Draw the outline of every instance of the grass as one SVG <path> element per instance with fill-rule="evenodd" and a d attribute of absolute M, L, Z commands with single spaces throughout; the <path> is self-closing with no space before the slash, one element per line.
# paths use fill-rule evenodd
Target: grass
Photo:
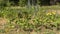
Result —
<path fill-rule="evenodd" d="M 5 21 L 5 22 L 2 22 L 2 24 L 0 25 L 1 26 L 0 33 L 2 33 L 2 34 L 40 34 L 41 33 L 41 34 L 60 34 L 58 33 L 60 29 L 59 27 L 60 27 L 60 14 L 58 14 L 59 12 L 57 11 L 57 13 L 55 13 L 56 10 L 59 10 L 60 7 L 59 6 L 42 6 L 41 8 L 40 6 L 37 8 L 37 10 L 35 10 L 35 8 L 32 6 L 33 7 L 27 8 L 27 7 L 5 7 L 5 8 L 0 10 L 0 17 L 1 19 L 0 20 L 2 20 L 0 21 L 1 24 L 1 21 Z M 48 14 L 48 15 L 47 15 Z M 6 20 L 6 21 L 5 20 Z M 6 22 L 6 23 L 5 22 Z M 5 23 L 5 24 L 4 23 Z M 3 27 L 3 28 L 2 28 Z"/>

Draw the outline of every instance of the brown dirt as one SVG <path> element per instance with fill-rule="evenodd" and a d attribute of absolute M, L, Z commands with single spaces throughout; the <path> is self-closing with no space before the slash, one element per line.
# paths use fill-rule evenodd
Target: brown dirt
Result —
<path fill-rule="evenodd" d="M 3 25 L 7 23 L 7 20 L 4 18 L 0 18 L 0 24 Z"/>
<path fill-rule="evenodd" d="M 4 26 L 7 22 L 7 20 L 3 18 L 0 18 L 0 29 L 4 29 Z"/>
<path fill-rule="evenodd" d="M 57 10 L 57 14 L 60 14 L 60 10 Z"/>

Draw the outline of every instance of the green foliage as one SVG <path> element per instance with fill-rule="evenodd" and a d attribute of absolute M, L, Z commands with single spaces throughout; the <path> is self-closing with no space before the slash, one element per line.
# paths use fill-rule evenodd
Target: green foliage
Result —
<path fill-rule="evenodd" d="M 20 0 L 19 3 L 20 6 L 25 6 L 27 4 L 27 0 Z"/>
<path fill-rule="evenodd" d="M 56 14 L 56 11 L 50 11 L 50 10 L 47 10 L 43 8 L 38 8 L 42 10 L 39 10 L 36 12 L 34 7 L 27 8 L 28 7 L 20 8 L 20 9 L 11 9 L 10 7 L 9 8 L 5 8 L 1 10 L 1 12 L 0 13 L 2 17 L 5 18 L 9 20 L 9 24 L 11 24 L 11 27 L 15 27 L 15 26 L 18 25 L 17 27 L 19 26 L 19 28 L 26 31 L 32 31 L 32 30 L 38 31 L 39 30 L 40 31 L 42 29 L 41 26 L 46 28 L 50 28 L 50 29 L 54 27 L 57 27 L 58 25 L 57 24 L 60 23 L 60 21 L 59 21 L 60 19 L 59 18 L 60 18 L 60 17 L 58 17 L 58 15 Z M 13 24 L 16 24 L 16 25 L 13 25 Z M 57 16 L 56 15 L 57 15 Z M 58 18 L 57 18 L 58 17 Z M 59 20 L 58 19 L 59 19 Z M 13 22 L 13 23 L 12 23 Z"/>
<path fill-rule="evenodd" d="M 0 0 L 0 8 L 3 8 L 7 6 L 10 6 L 9 0 Z"/>

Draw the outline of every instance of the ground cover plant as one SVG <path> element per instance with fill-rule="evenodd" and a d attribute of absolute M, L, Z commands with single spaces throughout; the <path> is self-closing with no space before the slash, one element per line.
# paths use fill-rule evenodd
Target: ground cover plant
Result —
<path fill-rule="evenodd" d="M 54 6 L 51 6 L 49 7 L 48 6 L 46 7 L 46 6 L 43 6 L 43 7 L 38 7 L 37 11 L 36 8 L 34 8 L 34 6 L 29 8 L 29 7 L 22 7 L 22 8 L 20 7 L 20 8 L 13 7 L 12 9 L 11 7 L 5 7 L 5 8 L 3 8 L 0 10 L 0 21 L 1 23 L 0 24 L 1 27 L 0 27 L 0 32 L 1 34 L 21 34 L 22 33 L 22 34 L 25 34 L 26 33 L 26 34 L 32 34 L 32 32 L 35 32 L 33 34 L 35 33 L 35 34 L 40 34 L 41 33 L 41 34 L 59 34 L 59 30 L 60 30 L 60 15 L 58 13 L 59 13 L 59 11 L 57 11 L 59 7 L 58 6 L 57 7 L 56 6 L 55 7 Z M 2 23 L 1 21 L 3 21 Z M 58 8 L 57 7 L 58 7 Z M 53 8 L 53 9 L 52 9 Z M 44 31 L 43 30 L 44 30 Z M 14 32 L 14 33 L 13 33 Z M 24 33 L 23 33 L 24 32 Z"/>

